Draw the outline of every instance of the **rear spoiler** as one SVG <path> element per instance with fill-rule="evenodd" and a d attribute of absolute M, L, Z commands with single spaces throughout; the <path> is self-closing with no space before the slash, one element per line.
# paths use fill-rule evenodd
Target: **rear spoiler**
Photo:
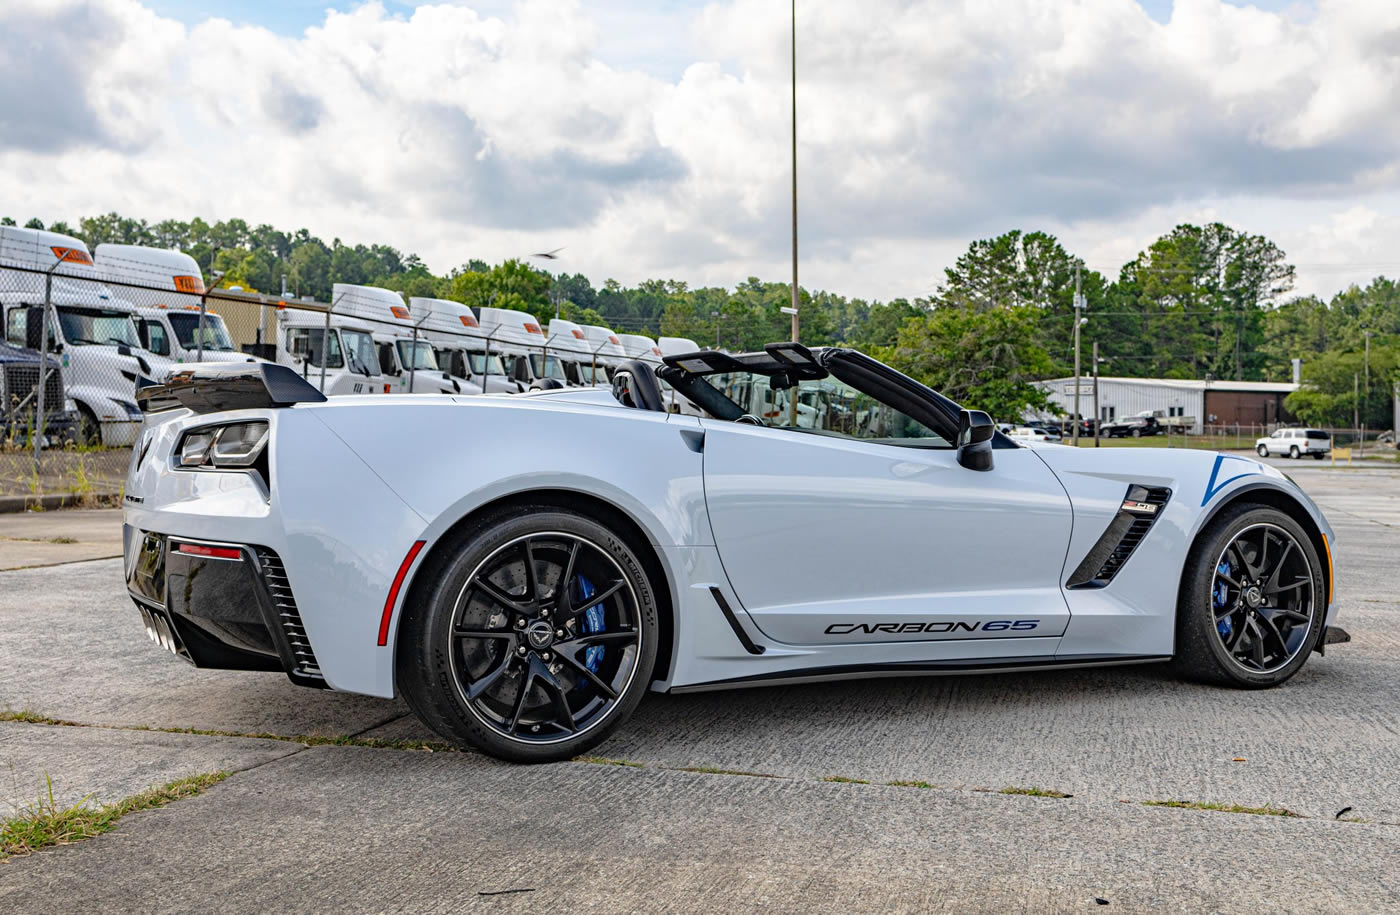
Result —
<path fill-rule="evenodd" d="M 243 409 L 287 407 L 299 403 L 324 403 L 328 398 L 289 367 L 268 362 L 240 362 L 236 363 L 206 363 L 183 366 L 172 370 L 164 384 L 144 386 L 137 393 L 138 403 L 144 412 L 157 412 L 184 407 L 196 413 L 209 413 Z"/>

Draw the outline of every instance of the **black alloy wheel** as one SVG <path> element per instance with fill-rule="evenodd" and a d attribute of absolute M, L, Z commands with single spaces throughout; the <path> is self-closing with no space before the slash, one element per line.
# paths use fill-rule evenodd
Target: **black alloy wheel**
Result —
<path fill-rule="evenodd" d="M 656 650 L 656 609 L 649 583 L 635 554 L 622 539 L 593 520 L 559 509 L 541 509 L 538 513 L 511 512 L 465 543 L 457 554 L 442 562 L 441 579 L 426 604 L 406 609 L 400 640 L 400 682 L 411 707 L 442 736 L 506 759 L 528 762 L 567 759 L 605 739 L 631 712 L 647 688 Z"/>
<path fill-rule="evenodd" d="M 1256 505 L 1233 506 L 1198 539 L 1187 565 L 1178 620 L 1177 667 L 1193 679 L 1245 687 L 1275 686 L 1297 673 L 1321 637 L 1327 603 L 1325 580 L 1315 547 L 1296 521 L 1279 511 Z"/>

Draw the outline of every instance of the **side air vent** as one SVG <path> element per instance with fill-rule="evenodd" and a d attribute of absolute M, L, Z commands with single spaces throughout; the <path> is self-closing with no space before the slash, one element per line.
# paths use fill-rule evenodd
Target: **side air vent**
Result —
<path fill-rule="evenodd" d="M 1133 485 L 1128 488 L 1122 504 L 1107 528 L 1070 577 L 1066 586 L 1072 589 L 1101 588 L 1110 583 L 1149 532 L 1170 497 L 1171 491 L 1166 488 L 1155 488 Z"/>
<path fill-rule="evenodd" d="M 266 547 L 257 547 L 256 550 L 264 579 L 282 629 L 289 643 L 296 666 L 296 673 L 305 677 L 324 679 L 304 628 L 283 564 L 276 553 Z"/>

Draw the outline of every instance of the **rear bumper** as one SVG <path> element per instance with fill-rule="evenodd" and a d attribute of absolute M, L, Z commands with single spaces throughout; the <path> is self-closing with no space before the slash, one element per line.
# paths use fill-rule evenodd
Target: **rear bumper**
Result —
<path fill-rule="evenodd" d="M 279 556 L 269 548 L 248 544 L 213 542 L 144 531 L 128 526 L 124 529 L 126 586 L 152 639 L 197 667 L 242 670 L 284 671 L 295 684 L 325 688 L 326 684 L 305 631 Z"/>

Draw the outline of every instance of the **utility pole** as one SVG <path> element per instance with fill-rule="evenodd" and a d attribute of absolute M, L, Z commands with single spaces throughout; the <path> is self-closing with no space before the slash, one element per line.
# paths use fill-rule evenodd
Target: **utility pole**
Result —
<path fill-rule="evenodd" d="M 1081 327 L 1081 311 L 1082 307 L 1080 267 L 1077 261 L 1075 267 L 1074 318 L 1074 360 L 1075 390 L 1073 404 L 1073 446 L 1078 447 L 1081 418 L 1080 413 L 1080 386 L 1081 370 L 1080 349 Z"/>
<path fill-rule="evenodd" d="M 791 326 L 792 342 L 798 342 L 800 328 L 798 270 L 798 219 L 797 140 L 796 73 L 796 0 L 791 1 L 791 101 L 792 105 L 791 144 L 792 186 L 792 251 Z M 796 400 L 794 396 L 794 408 Z"/>
<path fill-rule="evenodd" d="M 1369 330 L 1364 331 L 1365 343 L 1365 358 L 1364 362 L 1365 374 L 1365 386 L 1363 390 L 1363 414 L 1369 421 L 1369 354 L 1370 342 L 1373 332 Z M 1364 436 L 1362 445 L 1364 449 Z"/>
<path fill-rule="evenodd" d="M 1094 447 L 1100 447 L 1099 438 L 1100 411 L 1099 406 L 1099 366 L 1098 343 L 1094 340 L 1092 350 L 1093 365 L 1092 369 L 1093 379 L 1093 408 L 1095 416 L 1094 431 Z"/>
<path fill-rule="evenodd" d="M 1354 394 L 1353 398 L 1354 408 L 1354 430 L 1359 434 L 1360 426 L 1360 409 L 1359 386 L 1359 377 L 1358 373 L 1354 373 Z"/>

